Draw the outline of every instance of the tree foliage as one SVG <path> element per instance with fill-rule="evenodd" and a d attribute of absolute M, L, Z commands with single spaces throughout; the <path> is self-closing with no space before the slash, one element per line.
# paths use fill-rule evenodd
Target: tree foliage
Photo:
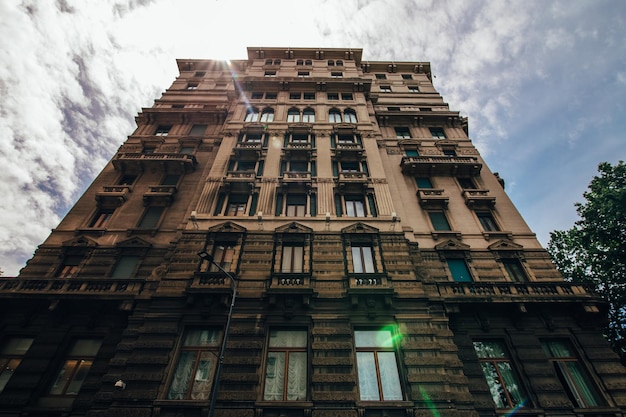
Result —
<path fill-rule="evenodd" d="M 551 232 L 547 250 L 550 254 L 557 268 L 567 280 L 591 284 L 597 293 L 609 303 L 608 322 L 605 334 L 615 351 L 619 353 L 623 360 L 626 359 L 626 166 L 622 160 L 614 166 L 607 162 L 601 163 L 598 168 L 599 174 L 592 179 L 588 191 L 582 194 L 586 201 L 582 203 L 576 203 L 576 210 L 580 217 L 569 230 Z"/>

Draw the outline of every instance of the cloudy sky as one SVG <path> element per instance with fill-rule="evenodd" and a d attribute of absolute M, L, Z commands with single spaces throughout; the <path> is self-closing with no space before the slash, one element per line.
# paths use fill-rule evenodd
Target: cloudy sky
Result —
<path fill-rule="evenodd" d="M 243 59 L 249 46 L 336 47 L 364 48 L 364 60 L 431 61 L 435 85 L 452 108 L 469 117 L 470 136 L 493 171 L 498 171 L 506 181 L 508 193 L 542 243 L 547 245 L 550 230 L 570 228 L 577 217 L 574 207 L 602 161 L 626 160 L 626 2 L 619 0 L 475 0 L 319 0 L 313 1 L 159 0 L 0 0 L 0 267 L 8 277 L 16 274 L 134 128 L 134 116 L 162 93 L 177 76 L 176 58 Z"/>

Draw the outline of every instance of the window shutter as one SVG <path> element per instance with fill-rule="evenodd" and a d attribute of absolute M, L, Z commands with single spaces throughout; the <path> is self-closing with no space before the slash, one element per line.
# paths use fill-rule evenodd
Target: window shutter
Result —
<path fill-rule="evenodd" d="M 342 206 L 342 199 L 340 194 L 335 194 L 335 205 L 336 215 L 339 217 L 341 217 L 343 213 Z"/>
<path fill-rule="evenodd" d="M 335 148 L 336 146 L 336 136 L 335 134 L 331 134 L 330 137 L 331 144 L 331 148 Z"/>
<path fill-rule="evenodd" d="M 311 216 L 315 217 L 317 214 L 316 198 L 316 194 L 315 193 L 311 193 L 313 194 L 310 194 L 310 212 Z"/>
<path fill-rule="evenodd" d="M 278 216 L 282 214 L 283 204 L 283 200 L 284 196 L 282 193 L 278 193 L 276 198 L 276 202 L 275 215 Z"/>
<path fill-rule="evenodd" d="M 374 195 L 368 193 L 367 198 L 369 206 L 370 214 L 375 217 L 377 216 L 377 212 L 375 202 Z"/>
<path fill-rule="evenodd" d="M 253 216 L 256 215 L 256 211 L 258 202 L 258 193 L 254 193 L 253 195 L 252 193 L 252 197 L 250 205 L 249 216 Z"/>
<path fill-rule="evenodd" d="M 283 160 L 284 161 L 281 161 L 280 170 L 280 174 L 281 178 L 283 176 L 286 169 L 286 167 L 287 161 Z"/>
<path fill-rule="evenodd" d="M 334 160 L 333 159 L 332 164 L 333 176 L 337 177 L 339 176 L 339 172 L 338 161 Z"/>
<path fill-rule="evenodd" d="M 314 177 L 316 176 L 316 163 L 315 161 L 311 161 L 310 164 L 310 168 L 311 176 Z"/>
<path fill-rule="evenodd" d="M 263 174 L 264 165 L 264 161 L 262 160 L 258 162 L 257 172 L 257 176 L 262 176 Z"/>
<path fill-rule="evenodd" d="M 220 214 L 221 214 L 225 199 L 225 194 L 221 193 L 220 193 L 218 198 L 214 213 L 216 216 Z"/>

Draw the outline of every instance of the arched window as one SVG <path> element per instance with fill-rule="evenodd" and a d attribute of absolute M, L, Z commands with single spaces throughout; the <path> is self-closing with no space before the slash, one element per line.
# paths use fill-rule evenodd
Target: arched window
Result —
<path fill-rule="evenodd" d="M 336 63 L 337 66 L 343 66 L 343 61 L 341 60 L 337 60 Z"/>
<path fill-rule="evenodd" d="M 309 66 L 312 65 L 312 60 L 306 60 L 305 63 L 305 65 Z"/>
<path fill-rule="evenodd" d="M 346 109 L 344 112 L 344 122 L 347 123 L 357 123 L 357 120 L 356 113 L 354 110 L 350 109 Z"/>
<path fill-rule="evenodd" d="M 272 122 L 274 119 L 274 110 L 270 108 L 267 108 L 263 110 L 260 121 L 263 122 Z"/>
<path fill-rule="evenodd" d="M 244 121 L 247 122 L 257 122 L 259 117 L 258 109 L 253 108 L 249 108 L 247 111 L 246 116 Z"/>
<path fill-rule="evenodd" d="M 288 110 L 287 121 L 287 122 L 294 123 L 300 122 L 300 111 L 296 108 L 292 108 Z"/>
<path fill-rule="evenodd" d="M 329 122 L 332 123 L 341 123 L 341 113 L 339 110 L 335 109 L 331 109 L 329 112 Z"/>
<path fill-rule="evenodd" d="M 303 112 L 303 116 L 302 121 L 306 123 L 311 123 L 315 122 L 315 113 L 314 109 L 310 108 L 306 108 Z"/>

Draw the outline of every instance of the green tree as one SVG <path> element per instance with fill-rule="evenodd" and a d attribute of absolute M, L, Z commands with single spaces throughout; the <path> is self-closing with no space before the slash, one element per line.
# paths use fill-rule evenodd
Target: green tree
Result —
<path fill-rule="evenodd" d="M 588 190 L 582 194 L 587 202 L 575 204 L 580 218 L 570 230 L 551 232 L 547 250 L 550 254 L 557 268 L 568 281 L 591 284 L 596 292 L 609 303 L 608 320 L 605 335 L 613 348 L 626 361 L 626 166 L 622 160 L 614 166 L 607 162 L 601 163 L 598 168 L 599 174 L 592 179 Z"/>

